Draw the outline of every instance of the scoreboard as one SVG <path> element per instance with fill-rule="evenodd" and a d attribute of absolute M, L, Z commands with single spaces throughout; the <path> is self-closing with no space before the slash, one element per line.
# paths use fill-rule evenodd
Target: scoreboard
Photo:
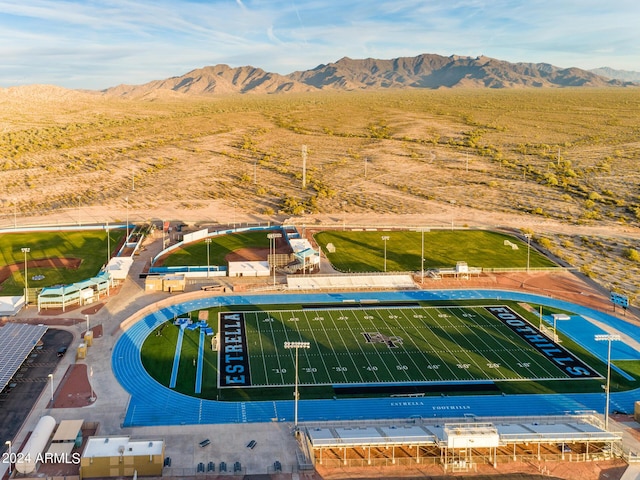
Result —
<path fill-rule="evenodd" d="M 615 305 L 619 305 L 620 306 L 624 308 L 622 309 L 627 309 L 629 305 L 629 301 L 627 296 L 619 293 L 614 292 L 610 292 L 610 299 L 613 304 L 614 304 L 614 308 L 615 310 Z"/>

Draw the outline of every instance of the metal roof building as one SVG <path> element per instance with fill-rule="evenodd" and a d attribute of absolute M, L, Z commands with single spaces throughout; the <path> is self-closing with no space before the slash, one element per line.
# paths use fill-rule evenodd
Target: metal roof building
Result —
<path fill-rule="evenodd" d="M 2 391 L 10 382 L 47 330 L 47 326 L 10 323 L 0 329 L 0 391 Z"/>
<path fill-rule="evenodd" d="M 568 457 L 574 461 L 585 461 L 600 458 L 609 458 L 622 441 L 621 433 L 606 431 L 595 414 L 546 417 L 467 418 L 453 419 L 406 419 L 395 422 L 384 421 L 307 424 L 303 427 L 304 438 L 312 464 L 341 465 L 354 466 L 429 463 L 441 463 L 445 470 L 466 471 L 475 463 L 486 463 L 493 464 L 519 460 L 559 460 Z"/>

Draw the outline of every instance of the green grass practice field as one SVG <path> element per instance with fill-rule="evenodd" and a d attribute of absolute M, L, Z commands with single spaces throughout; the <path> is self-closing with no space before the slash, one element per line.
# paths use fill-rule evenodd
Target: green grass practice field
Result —
<path fill-rule="evenodd" d="M 422 233 L 415 231 L 383 231 L 325 231 L 315 234 L 314 238 L 335 268 L 343 272 L 365 272 L 384 271 L 384 257 L 385 243 L 382 239 L 383 235 L 389 237 L 386 244 L 387 271 L 421 271 Z M 453 268 L 459 260 L 467 263 L 469 267 L 494 268 L 527 268 L 528 248 L 527 244 L 510 235 L 480 230 L 432 230 L 424 233 L 424 268 Z M 529 254 L 529 268 L 558 266 L 531 247 Z M 505 245 L 505 240 L 519 247 L 515 250 L 509 244 Z M 333 253 L 326 247 L 331 243 L 335 249 Z"/>
<path fill-rule="evenodd" d="M 0 267 L 4 266 L 17 265 L 18 269 L 6 280 L 1 284 L 0 295 L 21 295 L 24 291 L 24 254 L 21 249 L 27 247 L 31 250 L 27 255 L 27 261 L 55 258 L 78 258 L 82 260 L 79 267 L 74 269 L 43 267 L 28 268 L 28 284 L 30 289 L 62 284 L 68 284 L 95 276 L 103 265 L 107 263 L 108 257 L 107 247 L 109 243 L 113 252 L 125 235 L 124 230 L 114 229 L 109 231 L 110 241 L 107 243 L 107 232 L 102 230 L 66 231 L 43 231 L 23 233 L 6 233 L 0 235 Z M 42 280 L 33 280 L 38 276 L 44 276 Z"/>
<path fill-rule="evenodd" d="M 503 305 L 430 307 L 417 305 L 362 308 L 336 308 L 230 312 L 222 312 L 232 327 L 218 327 L 214 318 L 208 320 L 218 335 L 220 352 L 212 350 L 210 337 L 206 337 L 203 357 L 202 390 L 201 397 L 212 398 L 227 387 L 258 388 L 292 386 L 295 380 L 295 350 L 283 348 L 286 341 L 309 341 L 310 349 L 299 349 L 299 381 L 301 386 L 344 385 L 350 386 L 487 383 L 498 382 L 535 382 L 595 379 L 602 376 L 576 356 L 551 341 L 509 307 Z M 163 385 L 169 386 L 179 328 L 168 321 L 148 337 L 142 348 L 142 361 L 149 373 Z M 199 337 L 199 331 L 185 330 L 179 364 L 177 391 L 194 396 Z M 242 334 L 238 334 L 236 323 L 239 318 L 243 324 Z M 238 374 L 242 372 L 242 384 L 236 384 Z M 232 354 L 224 345 L 233 345 Z M 224 380 L 228 375 L 232 383 Z"/>

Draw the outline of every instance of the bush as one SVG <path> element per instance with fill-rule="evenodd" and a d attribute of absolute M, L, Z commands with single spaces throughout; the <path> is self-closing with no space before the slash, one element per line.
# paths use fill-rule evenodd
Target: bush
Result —
<path fill-rule="evenodd" d="M 622 253 L 625 258 L 634 262 L 640 262 L 640 252 L 637 250 L 632 248 L 628 248 Z"/>

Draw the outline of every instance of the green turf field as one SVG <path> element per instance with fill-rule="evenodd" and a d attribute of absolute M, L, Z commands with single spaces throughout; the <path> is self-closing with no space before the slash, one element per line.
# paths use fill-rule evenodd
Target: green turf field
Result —
<path fill-rule="evenodd" d="M 564 371 L 492 315 L 483 307 L 416 307 L 411 308 L 397 307 L 380 308 L 301 310 L 265 312 L 244 312 L 251 371 L 251 386 L 277 386 L 294 384 L 294 352 L 283 348 L 284 341 L 308 341 L 311 348 L 299 351 L 300 385 L 450 382 L 557 380 L 570 378 Z"/>
<path fill-rule="evenodd" d="M 552 343 L 519 315 L 517 320 L 530 329 L 529 338 L 536 338 L 537 346 L 491 313 L 491 309 L 506 309 L 503 305 L 434 307 L 414 305 L 364 308 L 291 309 L 287 310 L 228 312 L 229 315 L 241 317 L 244 324 L 244 347 L 250 380 L 242 388 L 290 387 L 295 381 L 295 351 L 283 348 L 286 341 L 308 341 L 311 348 L 299 350 L 299 380 L 301 386 L 341 386 L 447 384 L 590 380 L 602 377 L 578 358 L 572 357 L 586 370 L 574 376 L 575 367 L 567 368 L 567 358 L 573 354 Z M 199 332 L 185 330 L 180 356 L 177 391 L 189 395 L 211 398 L 227 386 L 218 383 L 226 372 L 239 371 L 225 366 L 224 336 L 210 312 L 209 323 L 218 334 L 220 353 L 211 348 L 211 337 L 206 337 L 204 348 L 204 368 L 202 376 L 202 394 L 195 395 L 196 372 Z M 142 361 L 149 373 L 163 385 L 169 386 L 179 327 L 167 321 L 148 337 L 142 348 Z M 563 358 L 560 363 L 544 352 L 555 352 L 555 358 Z"/>
<path fill-rule="evenodd" d="M 386 248 L 387 271 L 421 271 L 422 232 L 410 231 L 322 231 L 313 236 L 336 270 L 344 272 L 365 272 L 384 271 L 384 257 L 385 243 L 381 238 L 387 235 Z M 453 268 L 459 260 L 467 263 L 469 267 L 494 268 L 527 268 L 528 245 L 509 235 L 494 232 L 478 230 L 435 230 L 424 233 L 424 270 L 435 268 Z M 529 254 L 529 268 L 558 266 L 531 247 Z M 517 250 L 505 244 L 505 240 L 517 245 Z M 331 253 L 328 244 L 333 244 L 335 252 Z"/>
<path fill-rule="evenodd" d="M 216 398 L 217 382 L 217 352 L 210 348 L 210 336 L 206 340 L 207 344 L 204 349 L 204 363 L 201 395 L 195 395 L 196 365 L 199 341 L 199 330 L 191 331 L 185 330 L 180 354 L 179 373 L 175 390 L 182 393 L 193 396 L 199 396 L 203 398 Z M 166 322 L 156 329 L 145 341 L 141 354 L 142 363 L 151 376 L 164 386 L 169 386 L 172 372 L 172 366 L 174 358 L 179 327 L 170 322 Z"/>
<path fill-rule="evenodd" d="M 82 259 L 79 269 L 47 268 L 28 268 L 28 284 L 30 289 L 62 284 L 68 284 L 95 276 L 107 261 L 107 232 L 100 230 L 87 230 L 85 231 L 45 231 L 22 233 L 6 233 L 0 235 L 0 266 L 17 265 L 20 270 L 13 272 L 11 277 L 1 284 L 0 295 L 21 295 L 24 291 L 24 254 L 21 249 L 27 247 L 31 249 L 26 257 L 28 261 L 55 257 L 64 258 L 78 258 Z M 110 246 L 113 252 L 125 234 L 123 230 L 110 230 Z M 32 277 L 40 275 L 45 277 L 41 280 L 33 280 Z"/>
<path fill-rule="evenodd" d="M 234 251 L 243 248 L 269 248 L 269 240 L 266 235 L 273 232 L 266 230 L 264 231 L 258 231 L 230 234 L 211 237 L 211 242 L 209 245 L 209 265 L 226 265 L 225 256 Z M 163 262 L 164 266 L 207 266 L 207 245 L 203 240 L 198 242 L 189 244 L 178 250 L 170 254 Z"/>

